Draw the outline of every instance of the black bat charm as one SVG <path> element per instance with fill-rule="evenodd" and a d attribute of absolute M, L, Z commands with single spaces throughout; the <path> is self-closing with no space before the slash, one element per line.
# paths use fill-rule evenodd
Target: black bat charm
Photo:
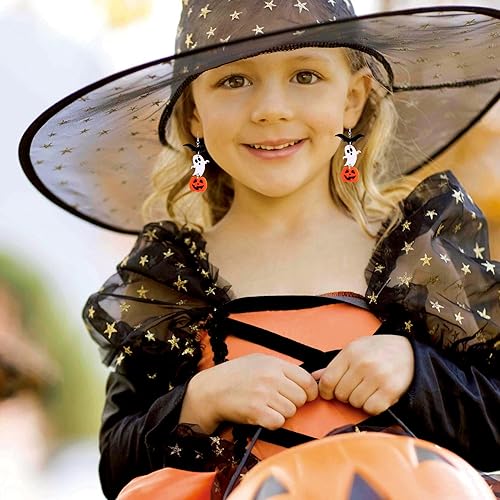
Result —
<path fill-rule="evenodd" d="M 343 140 L 343 141 L 349 143 L 347 144 L 352 144 L 365 135 L 361 134 L 358 134 L 351 138 L 348 137 L 343 134 L 337 134 L 335 135 Z"/>

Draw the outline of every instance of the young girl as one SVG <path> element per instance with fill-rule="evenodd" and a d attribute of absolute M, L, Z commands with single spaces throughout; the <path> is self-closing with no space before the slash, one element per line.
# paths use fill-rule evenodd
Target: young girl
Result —
<path fill-rule="evenodd" d="M 83 317 L 92 336 L 102 349 L 104 362 L 115 367 L 109 377 L 101 434 L 101 479 L 106 498 L 114 498 L 130 479 L 167 466 L 196 471 L 220 470 L 213 494 L 220 494 L 250 435 L 245 423 L 265 428 L 250 464 L 308 436 L 319 437 L 347 423 L 382 428 L 393 423 L 385 411 L 389 409 L 418 436 L 448 447 L 484 471 L 498 468 L 499 431 L 495 418 L 500 408 L 498 363 L 500 303 L 497 263 L 491 260 L 484 216 L 451 172 L 438 172 L 420 181 L 408 174 L 427 163 L 473 124 L 498 98 L 498 10 L 474 8 L 423 9 L 356 18 L 349 2 L 205 2 L 185 0 L 178 31 L 178 55 L 105 79 L 60 102 L 31 126 L 20 145 L 23 167 L 43 193 L 68 210 L 99 225 L 124 232 L 137 232 L 141 203 L 149 221 L 131 251 L 114 274 L 86 304 Z M 306 427 L 314 419 L 322 432 Z"/>

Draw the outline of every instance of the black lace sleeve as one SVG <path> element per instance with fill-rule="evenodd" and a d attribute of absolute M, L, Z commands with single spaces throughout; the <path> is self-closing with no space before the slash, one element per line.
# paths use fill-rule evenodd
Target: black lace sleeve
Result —
<path fill-rule="evenodd" d="M 397 323 L 401 332 L 432 345 L 455 360 L 464 361 L 496 376 L 499 372 L 500 326 L 500 263 L 490 259 L 487 224 L 484 215 L 451 172 L 436 173 L 422 181 L 402 203 L 404 220 L 384 238 L 379 241 L 366 271 L 368 286 L 367 296 L 372 309 L 381 316 Z"/>
<path fill-rule="evenodd" d="M 168 465 L 186 469 L 213 470 L 218 463 L 231 463 L 232 450 L 224 446 L 219 437 L 209 436 L 198 431 L 195 426 L 177 424 L 187 383 L 197 372 L 201 356 L 200 329 L 208 329 L 207 322 L 218 305 L 227 302 L 229 286 L 218 277 L 217 270 L 209 264 L 203 240 L 198 232 L 178 228 L 171 221 L 146 226 L 136 242 L 131 252 L 119 265 L 116 274 L 109 278 L 101 289 L 90 297 L 84 309 L 84 321 L 92 337 L 100 346 L 104 363 L 114 369 L 108 380 L 100 439 L 101 457 L 100 472 L 103 489 L 108 498 L 115 498 L 122 487 L 133 478 Z"/>

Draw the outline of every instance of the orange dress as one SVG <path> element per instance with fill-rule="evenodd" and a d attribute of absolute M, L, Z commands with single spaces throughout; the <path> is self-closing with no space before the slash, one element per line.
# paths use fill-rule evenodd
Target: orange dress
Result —
<path fill-rule="evenodd" d="M 334 303 L 310 308 L 294 310 L 246 312 L 228 315 L 230 319 L 265 330 L 256 332 L 256 339 L 252 341 L 252 330 L 243 338 L 229 333 L 225 340 L 228 347 L 228 359 L 232 359 L 252 353 L 270 354 L 298 365 L 302 364 L 301 351 L 327 353 L 341 349 L 353 340 L 362 336 L 371 335 L 380 327 L 381 323 L 370 311 L 347 303 Z M 315 438 L 321 438 L 334 429 L 348 424 L 356 425 L 370 416 L 363 411 L 335 400 L 328 401 L 318 398 L 298 409 L 294 416 L 286 421 L 283 429 Z M 280 451 L 284 447 L 259 439 L 251 452 L 261 460 Z M 212 351 L 207 333 L 203 331 L 201 339 L 203 347 L 203 355 L 199 365 L 200 370 L 214 366 Z M 325 296 L 354 295 L 343 291 Z M 222 436 L 227 439 L 232 439 L 229 431 Z M 326 360 L 323 365 L 313 368 L 317 369 L 327 365 Z M 286 352 L 291 346 L 293 355 Z M 257 333 L 265 335 L 257 337 Z M 269 339 L 265 339 L 266 333 Z"/>

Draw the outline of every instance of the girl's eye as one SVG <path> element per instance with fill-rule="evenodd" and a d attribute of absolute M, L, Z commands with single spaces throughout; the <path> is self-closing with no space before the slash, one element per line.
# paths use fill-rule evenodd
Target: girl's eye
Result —
<path fill-rule="evenodd" d="M 296 79 L 297 83 L 302 84 L 310 84 L 315 83 L 319 80 L 318 76 L 313 73 L 309 71 L 302 71 L 298 73 L 297 73 L 294 78 Z"/>
<path fill-rule="evenodd" d="M 235 88 L 240 88 L 248 84 L 248 80 L 244 77 L 240 75 L 234 75 L 227 78 L 221 82 L 221 85 L 225 87 L 234 89 Z"/>

